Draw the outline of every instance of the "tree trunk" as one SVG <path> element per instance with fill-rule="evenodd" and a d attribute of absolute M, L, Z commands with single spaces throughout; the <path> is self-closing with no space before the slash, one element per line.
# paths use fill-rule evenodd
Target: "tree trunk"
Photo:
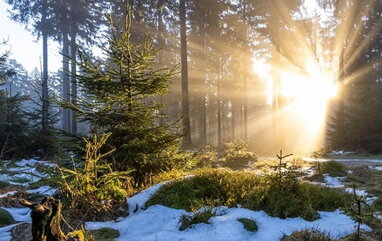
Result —
<path fill-rule="evenodd" d="M 42 20 L 43 28 L 42 32 L 43 56 L 43 61 L 42 88 L 42 130 L 44 134 L 47 130 L 48 126 L 48 71 L 48 36 L 46 28 L 46 24 L 47 20 L 46 21 L 47 1 L 45 0 L 42 3 Z M 45 149 L 44 152 L 45 154 Z"/>
<path fill-rule="evenodd" d="M 218 137 L 217 142 L 217 147 L 220 148 L 222 144 L 222 135 L 221 118 L 221 95 L 220 91 L 221 87 L 221 76 L 219 73 L 217 81 L 217 133 Z"/>
<path fill-rule="evenodd" d="M 179 6 L 180 20 L 180 24 L 181 46 L 181 67 L 182 89 L 182 104 L 183 126 L 183 136 L 184 134 L 183 146 L 188 147 L 192 146 L 191 135 L 191 127 L 189 113 L 189 100 L 188 79 L 188 75 L 187 44 L 186 21 L 186 0 L 180 0 Z"/>
<path fill-rule="evenodd" d="M 64 241 L 66 238 L 61 229 L 60 223 L 61 221 L 61 202 L 51 197 L 46 197 L 39 203 L 33 204 L 23 199 L 19 200 L 21 204 L 31 209 L 32 227 L 32 241 Z"/>
<path fill-rule="evenodd" d="M 68 102 L 70 101 L 70 93 L 69 66 L 69 42 L 67 33 L 63 33 L 63 45 L 62 49 L 63 65 L 62 80 L 63 78 L 63 91 L 62 96 L 65 101 Z M 70 125 L 71 127 L 70 110 L 68 109 L 64 109 L 63 112 L 63 117 L 62 122 L 63 126 L 63 130 L 67 132 L 71 131 Z"/>
<path fill-rule="evenodd" d="M 72 86 L 71 91 L 72 104 L 75 105 L 77 104 L 77 90 L 76 69 L 76 54 L 77 50 L 76 39 L 76 24 L 74 19 L 72 19 L 72 27 L 70 36 L 71 38 L 70 48 L 71 68 L 71 82 Z M 72 134 L 76 135 L 77 133 L 77 124 L 76 115 L 75 111 L 71 111 L 71 128 Z M 74 16 L 71 17 L 74 18 Z"/>

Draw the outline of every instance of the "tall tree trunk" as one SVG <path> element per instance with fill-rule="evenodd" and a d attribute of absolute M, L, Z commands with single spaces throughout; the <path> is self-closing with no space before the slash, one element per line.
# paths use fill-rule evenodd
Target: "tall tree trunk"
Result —
<path fill-rule="evenodd" d="M 165 31 L 164 29 L 164 25 L 162 17 L 162 9 L 164 4 L 164 0 L 158 0 L 157 3 L 157 13 L 158 31 L 158 35 L 157 33 L 158 38 L 158 42 L 159 48 L 164 48 L 165 45 L 164 40 L 164 36 L 163 36 Z M 162 126 L 165 124 L 165 114 L 164 109 L 161 109 L 159 112 L 159 125 Z M 159 102 L 162 104 L 164 104 L 164 96 L 161 95 L 159 98 Z M 164 58 L 162 58 L 161 61 L 166 62 Z M 159 53 L 163 53 L 162 51 Z M 159 55 L 162 56 L 164 55 Z"/>
<path fill-rule="evenodd" d="M 62 96 L 65 101 L 68 102 L 70 101 L 70 92 L 69 65 L 69 45 L 68 34 L 64 32 L 63 37 L 63 45 L 62 49 L 63 65 L 62 80 L 63 78 L 63 91 Z M 70 110 L 68 109 L 64 109 L 63 112 L 63 120 L 62 118 L 63 126 L 63 130 L 67 132 L 71 131 L 70 125 L 71 127 Z"/>
<path fill-rule="evenodd" d="M 191 136 L 191 127 L 189 113 L 189 101 L 188 78 L 188 71 L 187 48 L 187 44 L 186 21 L 186 0 L 180 0 L 179 6 L 180 20 L 180 24 L 181 46 L 181 67 L 182 89 L 182 103 L 183 125 L 183 133 L 184 137 L 183 142 L 183 146 L 188 147 L 192 145 Z"/>
<path fill-rule="evenodd" d="M 46 133 L 48 126 L 48 73 L 48 38 L 46 22 L 47 23 L 46 17 L 47 7 L 47 1 L 45 0 L 42 3 L 42 18 L 43 28 L 42 32 L 43 56 L 43 61 L 42 88 L 42 131 Z"/>
<path fill-rule="evenodd" d="M 71 92 L 72 104 L 75 105 L 77 104 L 77 90 L 76 69 L 76 54 L 77 50 L 76 39 L 76 25 L 75 20 L 73 15 L 72 13 L 72 18 L 71 23 L 72 21 L 71 30 L 71 35 L 70 33 L 71 40 L 70 44 L 71 72 L 71 84 L 72 84 L 71 88 Z M 72 134 L 77 134 L 77 122 L 76 115 L 75 111 L 71 111 L 71 130 Z"/>
<path fill-rule="evenodd" d="M 220 148 L 222 144 L 222 138 L 221 113 L 221 83 L 222 73 L 220 68 L 217 70 L 219 71 L 217 75 L 218 79 L 217 77 L 217 133 L 218 137 L 217 142 L 217 147 Z"/>
<path fill-rule="evenodd" d="M 243 126 L 243 136 L 246 141 L 248 137 L 248 104 L 247 87 L 247 76 L 245 76 L 244 79 L 244 90 L 243 97 Z"/>
<path fill-rule="evenodd" d="M 200 101 L 201 99 L 200 121 L 201 134 L 200 139 L 200 144 L 203 146 L 207 144 L 207 120 L 206 107 L 206 103 L 205 92 L 201 93 Z"/>

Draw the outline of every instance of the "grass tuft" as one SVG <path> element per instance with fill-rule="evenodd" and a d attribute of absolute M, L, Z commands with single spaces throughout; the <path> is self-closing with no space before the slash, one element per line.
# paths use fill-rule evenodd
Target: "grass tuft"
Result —
<path fill-rule="evenodd" d="M 298 231 L 294 232 L 290 235 L 286 236 L 283 237 L 281 241 L 334 241 L 334 240 L 330 238 L 330 235 L 321 231 L 315 230 L 301 230 L 303 231 Z"/>
<path fill-rule="evenodd" d="M 113 241 L 120 236 L 120 234 L 117 230 L 109 228 L 102 228 L 100 229 L 90 231 L 91 235 L 92 234 L 94 240 L 97 241 Z"/>
<path fill-rule="evenodd" d="M 209 208 L 205 208 L 204 210 L 193 212 L 195 213 L 190 214 L 186 214 L 181 216 L 179 221 L 181 224 L 181 226 L 179 228 L 180 232 L 184 230 L 192 227 L 192 225 L 203 223 L 209 224 L 209 219 L 214 216 L 215 216 L 215 213 Z"/>
<path fill-rule="evenodd" d="M 321 174 L 326 173 L 333 177 L 346 176 L 348 171 L 347 167 L 343 164 L 339 162 L 335 161 L 331 160 L 333 161 L 324 162 L 320 163 L 319 172 Z"/>

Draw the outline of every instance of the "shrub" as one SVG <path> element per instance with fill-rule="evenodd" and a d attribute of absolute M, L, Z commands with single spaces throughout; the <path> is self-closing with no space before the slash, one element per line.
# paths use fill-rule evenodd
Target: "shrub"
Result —
<path fill-rule="evenodd" d="M 300 231 L 297 231 L 288 236 L 284 236 L 282 239 L 282 241 L 334 241 L 330 236 L 329 234 L 316 230 L 304 230 Z"/>
<path fill-rule="evenodd" d="M 179 228 L 180 232 L 184 230 L 192 227 L 192 225 L 200 223 L 204 223 L 209 224 L 209 219 L 215 215 L 211 208 L 204 208 L 203 210 L 194 212 L 195 213 L 190 214 L 186 214 L 181 216 L 179 221 L 181 224 L 181 226 Z"/>
<path fill-rule="evenodd" d="M 246 166 L 251 162 L 255 162 L 257 159 L 255 155 L 247 150 L 248 148 L 248 143 L 245 141 L 241 141 L 239 142 L 225 143 L 225 152 L 221 160 L 223 166 L 228 167 L 234 169 L 238 169 L 242 168 Z"/>
<path fill-rule="evenodd" d="M 347 169 L 345 165 L 339 162 L 335 161 L 327 161 L 329 162 L 324 162 L 320 163 L 320 170 L 321 174 L 325 173 L 329 174 L 329 176 L 335 177 L 342 176 L 346 176 L 347 174 Z"/>
<path fill-rule="evenodd" d="M 193 155 L 193 157 L 194 167 L 201 168 L 208 168 L 217 166 L 217 154 L 215 150 L 210 146 L 209 145 L 202 148 Z"/>
<path fill-rule="evenodd" d="M 105 212 L 111 209 L 116 202 L 123 202 L 128 194 L 128 190 L 125 189 L 123 182 L 129 180 L 128 172 L 115 172 L 108 164 L 102 164 L 102 159 L 113 152 L 101 153 L 99 152 L 111 134 L 102 134 L 99 139 L 95 134 L 92 141 L 85 139 L 86 144 L 85 167 L 72 170 L 70 169 L 60 168 L 62 175 L 60 180 L 61 184 L 60 192 L 64 196 L 66 201 L 65 203 L 69 208 L 73 208 L 84 211 L 90 215 L 95 215 L 100 212 Z"/>
<path fill-rule="evenodd" d="M 248 231 L 252 232 L 256 232 L 258 229 L 257 223 L 253 220 L 245 218 L 238 218 L 240 219 L 236 219 L 243 224 L 245 229 Z"/>

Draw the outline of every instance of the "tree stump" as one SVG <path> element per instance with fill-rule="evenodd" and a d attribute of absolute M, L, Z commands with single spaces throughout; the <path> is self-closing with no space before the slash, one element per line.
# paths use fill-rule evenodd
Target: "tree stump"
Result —
<path fill-rule="evenodd" d="M 32 241 L 64 241 L 67 239 L 62 231 L 60 226 L 61 218 L 61 209 L 62 205 L 60 201 L 55 199 L 51 197 L 46 197 L 39 203 L 32 203 L 23 199 L 20 199 L 20 203 L 25 206 L 31 209 L 32 227 Z"/>

